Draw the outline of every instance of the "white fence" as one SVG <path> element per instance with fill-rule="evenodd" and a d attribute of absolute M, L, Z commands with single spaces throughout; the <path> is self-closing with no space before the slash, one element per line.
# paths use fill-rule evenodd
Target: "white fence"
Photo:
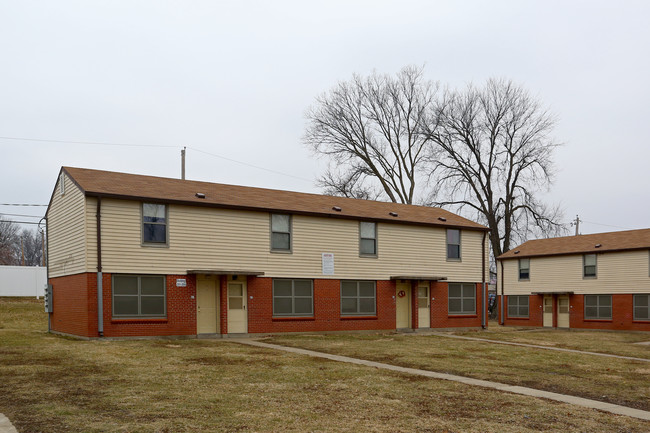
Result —
<path fill-rule="evenodd" d="M 47 282 L 47 278 L 46 267 L 16 266 L 0 266 L 0 296 L 18 296 L 22 297 L 33 296 L 37 298 L 44 296 L 44 287 Z"/>

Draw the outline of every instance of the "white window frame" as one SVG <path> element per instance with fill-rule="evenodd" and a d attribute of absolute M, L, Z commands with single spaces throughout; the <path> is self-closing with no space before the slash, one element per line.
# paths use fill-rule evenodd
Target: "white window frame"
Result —
<path fill-rule="evenodd" d="M 518 276 L 519 281 L 530 281 L 530 258 L 522 258 L 518 259 Z M 522 277 L 522 270 L 526 269 L 524 270 L 527 270 L 528 277 Z M 522 267 L 522 262 L 526 260 L 528 264 L 526 268 Z"/>
<path fill-rule="evenodd" d="M 140 207 L 141 211 L 141 246 L 148 246 L 167 247 L 169 244 L 169 206 L 163 203 L 143 202 Z M 145 205 L 163 206 L 165 215 L 164 222 L 146 222 L 145 219 L 144 209 Z M 160 242 L 146 240 L 145 233 L 145 225 L 160 225 L 165 227 L 165 242 Z"/>
<path fill-rule="evenodd" d="M 276 253 L 292 253 L 293 239 L 292 228 L 293 218 L 291 214 L 281 213 L 271 213 L 269 218 L 270 236 L 270 251 Z M 289 238 L 289 245 L 287 249 L 283 248 L 275 248 L 273 244 L 273 233 L 284 234 L 288 234 Z M 284 216 L 288 217 L 288 231 L 274 230 L 273 223 L 273 215 Z"/>
<path fill-rule="evenodd" d="M 472 283 L 448 283 L 448 315 L 476 315 L 477 313 L 476 302 L 477 304 L 477 295 L 476 284 Z M 451 311 L 450 306 L 451 303 L 449 301 L 453 299 L 460 299 L 461 303 L 460 302 L 461 307 L 460 311 Z M 460 286 L 461 297 L 452 297 L 451 292 L 452 286 Z M 464 308 L 464 304 L 467 299 L 473 299 L 473 311 L 466 311 Z M 465 297 L 464 294 L 465 290 L 463 289 L 467 286 L 471 286 L 473 295 L 472 297 Z"/>
<path fill-rule="evenodd" d="M 450 228 L 446 230 L 446 255 L 447 261 L 462 261 L 462 246 L 461 248 L 462 240 L 462 234 L 460 229 L 454 229 Z M 449 235 L 450 231 L 458 231 L 458 243 L 450 243 L 449 239 Z M 450 257 L 449 250 L 450 245 L 458 245 L 458 257 Z"/>
<path fill-rule="evenodd" d="M 340 287 L 340 312 L 341 316 L 377 316 L 377 288 L 376 281 L 364 280 L 341 280 Z M 367 311 L 361 311 L 361 299 L 370 299 L 371 297 L 360 295 L 360 283 L 373 283 L 373 297 L 372 295 L 374 311 L 371 312 Z M 357 299 L 357 312 L 343 312 L 343 299 Z M 356 283 L 356 296 L 343 296 L 343 283 Z"/>
<path fill-rule="evenodd" d="M 378 233 L 377 223 L 371 222 L 359 221 L 359 255 L 362 257 L 378 257 L 378 248 L 377 231 Z M 373 224 L 374 237 L 372 238 L 362 237 L 362 224 Z M 362 250 L 362 244 L 363 240 L 370 240 L 374 241 L 374 253 L 367 253 Z"/>
<path fill-rule="evenodd" d="M 529 318 L 530 310 L 530 300 L 528 295 L 507 295 L 507 316 L 510 318 Z M 525 309 L 526 313 L 525 315 L 521 313 L 522 309 L 524 305 L 521 301 L 525 298 Z M 516 314 L 511 314 L 511 307 L 516 308 Z M 517 302 L 510 303 L 515 300 Z"/>
<path fill-rule="evenodd" d="M 598 274 L 598 265 L 597 267 L 598 262 L 597 255 L 595 254 L 584 254 L 583 257 L 583 278 L 586 279 L 593 279 L 597 278 Z M 588 275 L 586 274 L 586 270 L 587 266 L 593 266 L 594 268 L 594 274 L 592 275 Z M 593 265 L 587 265 L 587 258 L 588 256 L 592 257 L 593 255 L 595 264 Z"/>
<path fill-rule="evenodd" d="M 113 318 L 167 318 L 167 283 L 165 275 L 145 275 L 123 274 L 113 274 L 111 278 L 111 309 Z M 141 282 L 143 277 L 152 278 L 161 278 L 163 285 L 163 300 L 164 310 L 162 314 L 142 314 L 141 309 L 142 297 L 161 297 L 161 295 L 142 295 Z M 115 295 L 115 281 L 116 277 L 130 277 L 137 278 L 138 291 L 137 295 Z M 129 297 L 138 297 L 138 314 L 115 314 L 115 298 L 120 296 Z"/>
<path fill-rule="evenodd" d="M 633 294 L 633 321 L 650 321 L 650 294 Z M 637 306 L 637 298 L 641 298 L 646 297 L 646 306 Z M 637 317 L 637 309 L 645 310 L 645 317 Z"/>
<path fill-rule="evenodd" d="M 273 290 L 272 294 L 273 300 L 273 317 L 314 317 L 314 287 L 313 280 L 309 279 L 292 279 L 278 278 L 273 280 Z M 278 298 L 290 298 L 292 301 L 292 313 L 280 313 L 276 312 L 275 303 Z M 296 298 L 307 298 L 311 300 L 311 313 L 296 313 L 295 304 Z M 296 296 L 295 291 L 295 281 L 309 281 L 311 291 L 309 296 Z M 282 296 L 276 295 L 276 281 L 291 281 L 291 296 Z"/>
<path fill-rule="evenodd" d="M 584 312 L 583 312 L 585 320 L 612 320 L 613 316 L 613 299 L 612 295 L 595 295 L 584 295 Z M 596 316 L 587 316 L 587 308 L 596 308 Z M 601 316 L 601 309 L 605 308 L 609 308 L 610 312 L 610 316 Z M 587 299 L 596 297 L 596 305 L 588 305 Z M 609 299 L 609 305 L 601 305 L 601 300 L 606 297 L 610 298 Z"/>

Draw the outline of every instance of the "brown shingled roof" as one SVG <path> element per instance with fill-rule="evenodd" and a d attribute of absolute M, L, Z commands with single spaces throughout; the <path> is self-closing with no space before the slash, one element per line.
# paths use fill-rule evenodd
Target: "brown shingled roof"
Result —
<path fill-rule="evenodd" d="M 79 187 L 86 195 L 141 200 L 149 200 L 162 202 L 224 208 L 268 211 L 358 219 L 453 227 L 477 230 L 488 230 L 484 226 L 440 208 L 400 204 L 287 191 L 194 181 L 70 167 L 61 168 Z M 205 194 L 205 198 L 196 197 L 197 192 Z M 333 207 L 339 207 L 341 211 L 335 211 Z M 391 212 L 398 215 L 392 217 Z"/>
<path fill-rule="evenodd" d="M 603 233 L 533 240 L 526 242 L 519 246 L 499 256 L 498 260 L 527 257 L 542 256 L 577 254 L 595 253 L 607 251 L 615 251 L 645 249 L 650 249 L 650 229 L 635 230 Z"/>

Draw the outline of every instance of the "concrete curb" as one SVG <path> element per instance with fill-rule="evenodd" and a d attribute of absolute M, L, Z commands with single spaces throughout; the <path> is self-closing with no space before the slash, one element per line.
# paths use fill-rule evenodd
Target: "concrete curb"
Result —
<path fill-rule="evenodd" d="M 270 349 L 280 350 L 292 353 L 371 367 L 437 379 L 446 380 L 508 392 L 516 394 L 542 398 L 589 408 L 650 421 L 650 412 L 609 403 L 535 389 L 489 381 L 418 369 L 396 366 L 388 364 L 314 351 L 271 344 L 247 339 L 233 339 L 229 341 L 246 345 Z"/>
<path fill-rule="evenodd" d="M 4 414 L 0 413 L 0 433 L 18 433 L 18 432 L 7 417 Z"/>
<path fill-rule="evenodd" d="M 438 332 L 429 332 L 425 334 L 423 333 L 419 335 L 432 335 L 442 337 L 459 339 L 484 342 L 507 345 L 533 348 L 558 351 L 571 353 L 584 354 L 605 357 L 637 361 L 646 362 L 650 362 L 650 359 L 624 356 L 620 355 L 583 351 L 579 350 L 544 346 L 525 343 L 520 343 L 487 339 L 482 338 L 462 336 Z"/>

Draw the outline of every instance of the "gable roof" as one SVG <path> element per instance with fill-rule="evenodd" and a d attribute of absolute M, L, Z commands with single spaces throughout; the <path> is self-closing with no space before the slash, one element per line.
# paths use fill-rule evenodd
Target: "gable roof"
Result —
<path fill-rule="evenodd" d="M 277 212 L 351 219 L 360 219 L 422 225 L 427 225 L 487 231 L 487 227 L 440 208 L 393 203 L 270 189 L 223 184 L 140 175 L 72 167 L 62 167 L 62 169 L 86 196 L 92 196 L 173 203 L 209 207 Z M 197 198 L 196 193 L 205 194 L 205 198 Z M 340 212 L 333 208 L 338 207 Z"/>
<path fill-rule="evenodd" d="M 650 249 L 650 229 L 635 230 L 562 237 L 527 241 L 521 245 L 512 249 L 498 257 L 499 260 L 527 257 L 578 254 L 598 253 L 608 251 L 618 251 L 644 249 Z"/>

